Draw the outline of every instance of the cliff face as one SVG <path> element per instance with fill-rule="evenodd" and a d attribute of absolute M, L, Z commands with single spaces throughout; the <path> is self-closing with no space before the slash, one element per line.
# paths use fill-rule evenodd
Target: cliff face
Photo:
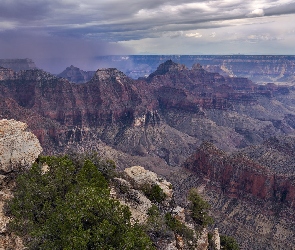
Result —
<path fill-rule="evenodd" d="M 239 242 L 243 249 L 292 249 L 295 243 L 293 237 L 295 201 L 295 176 L 293 172 L 288 169 L 291 159 L 287 156 L 293 148 L 288 148 L 288 152 L 281 150 L 277 151 L 277 155 L 273 152 L 278 145 L 285 146 L 295 142 L 289 139 L 288 143 L 284 142 L 284 138 L 278 138 L 275 143 L 265 142 L 264 146 L 258 146 L 246 148 L 239 152 L 228 154 L 222 151 L 209 143 L 203 143 L 196 151 L 182 166 L 188 171 L 186 177 L 179 178 L 177 182 L 179 186 L 177 190 L 184 190 L 193 186 L 198 187 L 206 195 L 212 206 L 212 214 L 222 233 L 228 233 L 231 231 Z M 281 166 L 277 167 L 279 161 Z M 268 160 L 263 159 L 266 156 Z"/>
<path fill-rule="evenodd" d="M 211 187 L 231 198 L 246 199 L 257 199 L 262 200 L 265 202 L 273 202 L 295 208 L 295 184 L 293 175 L 278 174 L 271 169 L 256 162 L 255 159 L 252 159 L 241 153 L 236 153 L 229 155 L 227 155 L 209 143 L 203 143 L 198 149 L 184 164 L 183 167 L 196 173 L 206 179 L 209 179 Z"/>
<path fill-rule="evenodd" d="M 8 217 L 4 215 L 4 205 L 6 201 L 12 197 L 12 190 L 14 186 L 14 179 L 17 173 L 30 166 L 42 151 L 42 149 L 36 136 L 30 132 L 26 132 L 27 124 L 13 120 L 0 120 L 0 243 L 1 249 L 23 249 L 22 241 L 19 238 L 7 231 L 7 227 L 6 226 L 9 221 Z"/>

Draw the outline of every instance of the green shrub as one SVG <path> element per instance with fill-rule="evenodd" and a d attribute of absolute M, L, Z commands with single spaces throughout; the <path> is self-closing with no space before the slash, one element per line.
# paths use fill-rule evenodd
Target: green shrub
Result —
<path fill-rule="evenodd" d="M 148 213 L 148 218 L 145 224 L 145 229 L 147 233 L 153 236 L 153 238 L 166 237 L 167 237 L 171 236 L 171 232 L 169 232 L 169 230 L 165 222 L 165 219 L 163 214 L 161 214 L 157 206 L 153 205 L 152 206 L 152 207 L 148 209 L 147 215 Z"/>
<path fill-rule="evenodd" d="M 213 223 L 213 218 L 208 215 L 208 211 L 210 207 L 209 203 L 203 200 L 199 195 L 196 189 L 191 189 L 188 196 L 188 200 L 190 201 L 190 208 L 192 213 L 192 217 L 195 222 L 199 225 L 203 227 Z"/>
<path fill-rule="evenodd" d="M 220 236 L 220 240 L 222 248 L 222 249 L 227 250 L 238 250 L 240 249 L 239 246 L 234 238 L 230 236 L 222 235 Z"/>
<path fill-rule="evenodd" d="M 175 232 L 180 235 L 184 237 L 188 240 L 190 240 L 190 241 L 194 239 L 194 235 L 193 230 L 192 230 L 187 227 L 181 222 L 174 217 L 169 213 L 166 213 L 165 216 L 165 220 L 168 227 Z"/>
<path fill-rule="evenodd" d="M 151 241 L 144 231 L 137 225 L 130 225 L 130 218 L 131 214 L 128 207 L 120 205 L 120 203 L 110 197 L 110 192 L 107 181 L 103 174 L 99 171 L 97 165 L 88 159 L 75 165 L 69 157 L 66 156 L 62 157 L 39 157 L 39 164 L 35 163 L 30 170 L 17 178 L 17 187 L 13 199 L 8 203 L 9 212 L 12 218 L 8 228 L 24 238 L 26 246 L 30 249 L 121 249 L 155 249 L 152 245 Z M 48 172 L 42 174 L 42 164 L 46 162 L 49 167 Z"/>
<path fill-rule="evenodd" d="M 149 217 L 156 217 L 160 216 L 160 212 L 157 206 L 153 204 L 152 205 L 148 210 L 147 213 Z"/>
<path fill-rule="evenodd" d="M 98 156 L 97 152 L 92 152 L 88 153 L 81 154 L 75 153 L 70 153 L 69 156 L 75 166 L 80 167 L 82 167 L 85 161 L 88 160 L 92 162 L 107 180 L 109 180 L 115 176 L 116 174 L 115 170 L 116 166 L 114 161 L 109 159 L 105 160 Z"/>
<path fill-rule="evenodd" d="M 155 184 L 152 185 L 146 184 L 141 188 L 146 196 L 152 201 L 160 203 L 161 202 L 166 198 L 166 195 L 160 187 L 159 185 Z"/>

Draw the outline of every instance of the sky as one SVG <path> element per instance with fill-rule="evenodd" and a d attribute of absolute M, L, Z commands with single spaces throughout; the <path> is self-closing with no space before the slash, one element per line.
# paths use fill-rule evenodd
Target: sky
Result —
<path fill-rule="evenodd" d="M 96 57 L 102 55 L 153 54 L 192 54 L 201 55 L 208 54 L 212 55 L 219 54 L 295 54 L 295 0 L 214 0 L 210 1 L 174 0 L 58 0 L 0 0 L 0 58 L 32 58 L 36 63 L 52 71 L 74 64 L 88 70 L 92 69 Z"/>

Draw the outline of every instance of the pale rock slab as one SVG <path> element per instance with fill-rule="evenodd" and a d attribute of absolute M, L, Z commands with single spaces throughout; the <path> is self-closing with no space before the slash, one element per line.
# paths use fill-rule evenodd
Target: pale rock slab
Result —
<path fill-rule="evenodd" d="M 8 120 L 4 119 L 0 121 L 0 171 L 3 173 L 8 173 L 17 170 L 18 167 L 26 167 L 31 165 L 42 151 L 42 148 L 36 136 L 30 132 L 24 131 L 27 129 L 27 125 L 25 123 L 13 120 Z"/>
<path fill-rule="evenodd" d="M 212 239 L 214 247 L 214 250 L 220 250 L 221 248 L 220 238 L 218 228 L 215 228 L 213 234 Z"/>

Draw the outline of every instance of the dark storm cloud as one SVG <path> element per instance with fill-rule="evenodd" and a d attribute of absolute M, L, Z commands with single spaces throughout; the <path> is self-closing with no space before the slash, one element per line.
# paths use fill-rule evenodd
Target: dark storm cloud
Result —
<path fill-rule="evenodd" d="M 35 0 L 28 0 L 24 1 L 18 0 L 3 0 L 1 1 L 0 2 L 0 20 L 6 20 L 25 21 L 23 20 L 30 21 L 39 19 L 43 19 L 49 15 L 54 6 L 57 6 L 57 1 L 53 0 L 52 1 L 48 0 L 39 1 Z"/>
<path fill-rule="evenodd" d="M 291 2 L 293 3 L 290 3 L 282 5 L 277 5 L 279 6 L 269 8 L 264 11 L 266 16 L 281 15 L 290 14 L 294 14 L 295 12 L 295 2 Z"/>
<path fill-rule="evenodd" d="M 45 32 L 56 35 L 82 37 L 89 36 L 102 38 L 108 41 L 117 41 L 130 39 L 130 32 L 133 33 L 132 39 L 139 39 L 143 37 L 154 37 L 158 30 L 165 31 L 181 30 L 186 23 L 187 25 L 186 30 L 190 30 L 193 23 L 195 29 L 218 27 L 217 21 L 229 20 L 255 17 L 257 13 L 263 13 L 263 9 L 266 16 L 294 13 L 295 5 L 294 1 L 284 4 L 280 4 L 281 1 L 256 1 L 262 10 L 257 12 L 253 1 L 231 0 L 200 1 L 184 0 L 180 1 L 172 0 L 128 0 L 124 1 L 120 0 L 87 0 L 83 1 L 69 0 L 65 1 L 47 0 L 40 1 L 36 0 L 21 1 L 19 0 L 5 0 L 0 3 L 0 20 L 8 22 L 11 21 L 14 28 L 23 30 L 27 29 Z"/>

